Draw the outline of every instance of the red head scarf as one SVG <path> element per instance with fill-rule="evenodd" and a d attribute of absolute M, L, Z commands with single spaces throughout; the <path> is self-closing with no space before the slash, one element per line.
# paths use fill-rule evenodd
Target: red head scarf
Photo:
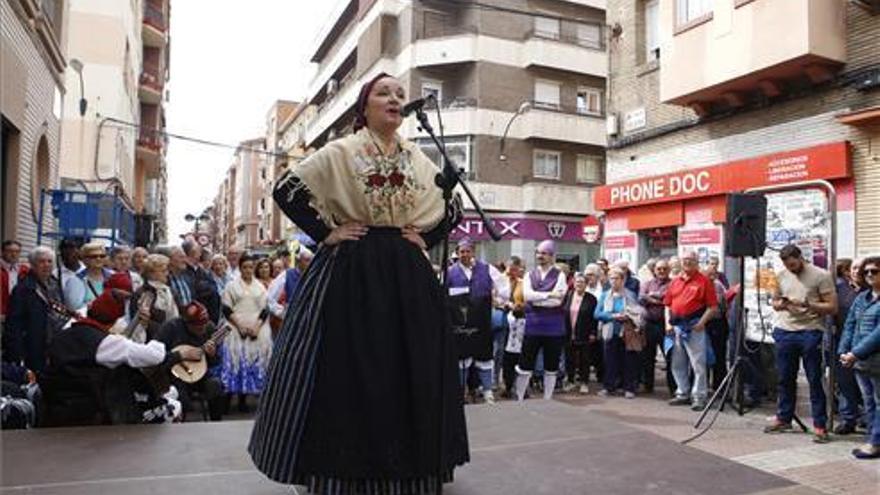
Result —
<path fill-rule="evenodd" d="M 367 122 L 365 113 L 370 93 L 377 82 L 381 79 L 387 77 L 392 77 L 389 74 L 382 72 L 366 83 L 361 88 L 355 108 L 355 116 L 353 126 L 353 130 L 356 132 L 367 126 Z"/>
<path fill-rule="evenodd" d="M 105 282 L 103 293 L 89 305 L 88 312 L 88 316 L 96 322 L 109 326 L 116 322 L 116 320 L 123 316 L 125 311 L 125 301 L 132 291 L 132 283 L 130 275 L 126 273 L 115 273 Z"/>
<path fill-rule="evenodd" d="M 124 315 L 125 309 L 125 293 L 111 289 L 106 289 L 98 298 L 91 302 L 88 308 L 88 316 L 95 321 L 108 326 L 112 325 L 118 319 Z"/>
<path fill-rule="evenodd" d="M 183 317 L 186 322 L 191 325 L 206 325 L 209 321 L 209 315 L 205 306 L 198 302 L 195 301 L 186 306 Z"/>

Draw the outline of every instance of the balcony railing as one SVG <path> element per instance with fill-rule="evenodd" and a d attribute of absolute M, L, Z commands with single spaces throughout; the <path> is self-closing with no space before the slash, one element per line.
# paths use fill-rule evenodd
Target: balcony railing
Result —
<path fill-rule="evenodd" d="M 138 145 L 149 149 L 153 151 L 158 152 L 163 147 L 163 140 L 158 132 L 154 129 L 142 127 L 139 132 Z"/>
<path fill-rule="evenodd" d="M 547 111 L 556 113 L 574 115 L 583 117 L 604 118 L 605 114 L 602 110 L 596 111 L 592 111 L 588 108 L 582 107 L 577 108 L 569 105 L 562 105 L 557 103 L 543 102 L 535 100 L 531 100 L 530 103 L 533 109 Z"/>
<path fill-rule="evenodd" d="M 586 48 L 598 50 L 604 50 L 605 46 L 604 39 L 604 26 L 597 24 L 585 24 L 563 23 L 561 32 L 546 31 L 540 30 L 532 30 L 527 33 L 525 39 L 540 39 L 554 41 L 567 44 L 580 46 Z M 570 32 L 570 30 L 566 28 L 571 26 L 576 31 L 578 27 L 584 27 L 588 26 L 593 28 L 597 31 L 596 36 L 585 36 Z"/>
<path fill-rule="evenodd" d="M 470 34 L 479 34 L 479 29 L 473 25 L 462 25 L 452 21 L 446 20 L 430 25 L 424 26 L 417 35 L 417 40 L 440 38 Z"/>
<path fill-rule="evenodd" d="M 164 85 L 164 77 L 162 79 L 159 64 L 155 63 L 144 63 L 140 78 L 140 84 L 148 87 L 158 92 L 161 92 Z"/>
<path fill-rule="evenodd" d="M 149 3 L 145 3 L 143 22 L 162 32 L 166 31 L 167 25 L 164 13 L 160 7 Z"/>
<path fill-rule="evenodd" d="M 61 27 L 60 22 L 60 17 L 61 13 L 58 7 L 58 0 L 40 0 L 40 9 L 51 25 L 57 36 L 60 34 Z"/>

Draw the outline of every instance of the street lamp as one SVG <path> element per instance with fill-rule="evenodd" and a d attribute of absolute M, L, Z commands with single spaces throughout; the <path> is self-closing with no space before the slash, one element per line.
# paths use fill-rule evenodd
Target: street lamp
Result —
<path fill-rule="evenodd" d="M 531 108 L 531 104 L 529 101 L 525 101 L 520 104 L 517 110 L 508 121 L 500 141 L 499 148 L 499 159 L 502 163 L 507 161 L 507 157 L 505 154 L 505 146 L 507 135 L 514 120 Z"/>
<path fill-rule="evenodd" d="M 78 74 L 80 83 L 81 97 L 79 103 L 79 110 L 80 116 L 84 116 L 86 112 L 87 108 L 87 101 L 84 96 L 84 84 L 82 71 L 83 69 L 83 63 L 79 60 L 75 58 L 69 60 L 70 65 Z"/>
<path fill-rule="evenodd" d="M 185 214 L 185 220 L 189 222 L 195 222 L 194 227 L 194 233 L 199 233 L 199 223 L 201 222 L 210 220 L 210 218 L 207 214 L 202 213 L 202 214 L 197 216 L 192 214 Z"/>

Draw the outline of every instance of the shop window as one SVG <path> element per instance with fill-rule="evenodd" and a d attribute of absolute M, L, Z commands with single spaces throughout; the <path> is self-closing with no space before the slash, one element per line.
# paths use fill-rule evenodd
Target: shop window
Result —
<path fill-rule="evenodd" d="M 561 176 L 561 153 L 555 151 L 539 150 L 534 150 L 533 171 L 535 178 L 559 180 Z"/>
<path fill-rule="evenodd" d="M 601 101 L 602 95 L 600 90 L 593 88 L 579 87 L 577 94 L 577 113 L 591 115 L 601 115 L 602 109 Z"/>
<path fill-rule="evenodd" d="M 639 239 L 640 245 L 639 249 L 641 254 L 640 259 L 642 263 L 651 258 L 667 258 L 678 255 L 678 237 L 677 228 L 673 227 L 663 227 L 650 229 L 640 231 Z"/>
<path fill-rule="evenodd" d="M 576 179 L 578 183 L 598 185 L 603 183 L 602 177 L 604 172 L 605 162 L 604 157 L 596 155 L 588 155 L 578 154 L 577 159 L 577 170 Z"/>
<path fill-rule="evenodd" d="M 448 156 L 452 159 L 456 166 L 464 170 L 465 177 L 469 179 L 475 179 L 475 174 L 472 164 L 472 144 L 470 136 L 446 137 L 446 149 Z M 416 140 L 421 149 L 438 168 L 442 167 L 442 160 L 439 152 L 431 139 L 424 138 Z"/>
<path fill-rule="evenodd" d="M 47 138 L 44 134 L 39 141 L 33 166 L 31 190 L 32 198 L 32 215 L 35 222 L 38 221 L 39 215 L 42 189 L 49 189 L 50 177 L 50 156 Z"/>
<path fill-rule="evenodd" d="M 554 109 L 560 109 L 560 85 L 558 82 L 545 80 L 536 80 L 535 85 L 535 94 L 534 98 L 536 107 Z"/>
<path fill-rule="evenodd" d="M 558 19 L 543 17 L 534 17 L 534 30 L 535 36 L 549 39 L 558 40 L 560 37 L 560 20 Z"/>

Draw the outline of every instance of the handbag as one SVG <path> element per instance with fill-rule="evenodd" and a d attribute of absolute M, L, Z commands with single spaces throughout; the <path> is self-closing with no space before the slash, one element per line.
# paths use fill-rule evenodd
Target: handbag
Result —
<path fill-rule="evenodd" d="M 623 338 L 626 351 L 630 351 L 641 352 L 647 344 L 646 333 L 642 331 L 630 320 L 623 322 Z"/>

